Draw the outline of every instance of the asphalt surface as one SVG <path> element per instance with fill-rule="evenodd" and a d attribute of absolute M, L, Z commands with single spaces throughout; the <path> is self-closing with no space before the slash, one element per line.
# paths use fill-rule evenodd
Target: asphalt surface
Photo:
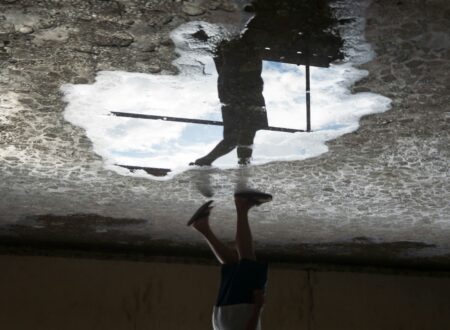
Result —
<path fill-rule="evenodd" d="M 46 249 L 47 253 L 63 248 L 107 255 L 117 253 L 211 257 L 205 244 L 185 223 L 198 206 L 205 201 L 205 186 L 211 187 L 217 205 L 211 219 L 212 227 L 228 242 L 234 237 L 234 208 L 232 195 L 237 185 L 244 180 L 249 186 L 272 193 L 275 197 L 273 202 L 252 211 L 251 216 L 257 250 L 268 259 L 295 262 L 308 261 L 445 268 L 450 268 L 450 222 L 449 137 L 450 5 L 445 1 L 427 1 L 420 4 L 382 0 L 372 2 L 364 13 L 366 21 L 365 37 L 377 54 L 375 59 L 361 66 L 370 74 L 351 88 L 353 92 L 372 92 L 392 98 L 392 109 L 385 113 L 363 117 L 359 130 L 328 143 L 329 151 L 318 157 L 296 162 L 281 162 L 235 170 L 187 171 L 166 182 L 123 176 L 106 169 L 83 130 L 65 121 L 63 117 L 64 106 L 59 86 L 65 83 L 91 83 L 99 70 L 120 70 L 158 74 L 176 74 L 176 69 L 171 63 L 176 56 L 168 34 L 182 23 L 197 20 L 235 24 L 239 19 L 239 10 L 227 1 L 207 1 L 192 3 L 177 1 L 17 1 L 0 1 L 0 234 L 2 245 L 6 251 Z"/>

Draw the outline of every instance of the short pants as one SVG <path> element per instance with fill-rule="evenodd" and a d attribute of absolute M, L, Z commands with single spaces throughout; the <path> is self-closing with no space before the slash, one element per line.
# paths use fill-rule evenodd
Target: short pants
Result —
<path fill-rule="evenodd" d="M 265 291 L 267 280 L 268 267 L 267 263 L 261 263 L 253 260 L 243 259 L 238 262 L 233 264 L 226 264 L 222 266 L 221 273 L 221 279 L 218 297 L 216 302 L 216 306 L 221 306 L 239 304 L 253 304 L 253 292 L 256 290 L 261 290 Z"/>

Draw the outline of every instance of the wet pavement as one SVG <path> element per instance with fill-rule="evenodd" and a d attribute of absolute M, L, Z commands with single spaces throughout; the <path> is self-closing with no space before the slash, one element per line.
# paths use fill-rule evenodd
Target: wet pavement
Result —
<path fill-rule="evenodd" d="M 117 71 L 103 71 L 98 73 L 94 84 L 65 84 L 62 88 L 67 106 L 63 117 L 72 124 L 84 128 L 97 154 L 101 155 L 110 168 L 123 175 L 128 174 L 118 167 L 128 169 L 137 174 L 147 174 L 168 179 L 184 171 L 212 165 L 221 169 L 234 168 L 238 165 L 260 165 L 275 161 L 300 160 L 316 156 L 327 151 L 325 142 L 357 129 L 361 115 L 389 110 L 389 98 L 371 93 L 350 94 L 349 87 L 368 73 L 354 67 L 374 57 L 370 47 L 362 38 L 363 20 L 343 18 L 343 6 L 328 7 L 326 3 L 290 2 L 277 3 L 261 1 L 241 14 L 249 23 L 236 26 L 195 21 L 180 25 L 170 33 L 178 58 L 172 63 L 180 70 L 178 75 L 133 73 Z"/>
<path fill-rule="evenodd" d="M 336 44 L 327 53 L 331 61 L 340 58 L 340 51 L 349 58 L 371 50 L 359 48 L 364 31 L 377 56 L 364 64 L 354 59 L 358 70 L 368 70 L 369 74 L 351 86 L 352 96 L 369 92 L 392 99 L 391 110 L 361 118 L 359 129 L 339 137 L 334 135 L 324 149 L 310 157 L 280 158 L 258 163 L 258 142 L 251 159 L 243 149 L 244 156 L 214 167 L 187 166 L 211 150 L 204 147 L 174 176 L 163 180 L 139 171 L 134 174 L 119 168 L 102 153 L 89 131 L 74 125 L 64 115 L 71 103 L 64 103 L 61 88 L 63 85 L 92 86 L 98 71 L 130 72 L 175 77 L 184 75 L 171 33 L 190 22 L 224 26 L 238 45 L 245 37 L 235 37 L 247 18 L 240 8 L 226 1 L 181 2 L 181 1 L 1 1 L 0 40 L 0 233 L 4 247 L 57 250 L 62 247 L 107 255 L 124 252 L 131 255 L 209 256 L 199 236 L 184 226 L 190 215 L 207 197 L 212 195 L 217 205 L 210 221 L 221 236 L 231 241 L 233 237 L 234 209 L 231 195 L 238 186 L 244 185 L 270 192 L 276 196 L 271 204 L 262 206 L 251 215 L 257 249 L 270 260 L 450 267 L 449 171 L 449 82 L 447 73 L 450 65 L 450 9 L 444 0 L 417 4 L 374 0 L 371 4 L 333 1 L 320 44 L 308 48 L 323 50 L 323 45 Z M 250 38 L 259 50 L 249 72 L 259 72 L 262 59 L 305 64 L 305 47 L 294 54 L 279 53 L 286 50 L 286 39 L 276 36 L 274 44 L 262 33 Z M 254 94 L 250 105 L 261 109 L 269 99 L 266 94 L 263 102 L 254 82 L 242 95 Z M 227 105 L 242 102 L 242 96 L 231 93 L 231 98 L 219 87 L 219 100 Z M 226 122 L 218 105 L 214 117 L 201 118 Z M 290 136 L 313 136 L 318 127 L 312 123 L 312 133 L 289 133 Z M 231 77 L 221 85 L 246 84 Z M 242 158 L 257 162 L 241 167 L 236 164 Z M 251 137 L 272 122 L 252 128 Z M 264 15 L 252 23 L 267 26 Z M 311 20 L 315 23 L 319 12 L 315 7 Z M 202 41 L 204 34 L 198 29 L 197 39 Z M 222 127 L 215 134 L 221 141 Z M 312 119 L 318 109 L 312 104 Z M 312 85 L 312 102 L 314 102 L 314 85 Z"/>

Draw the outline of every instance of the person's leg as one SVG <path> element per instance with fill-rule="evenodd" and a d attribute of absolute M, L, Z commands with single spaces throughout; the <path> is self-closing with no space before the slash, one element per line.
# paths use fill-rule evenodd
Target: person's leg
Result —
<path fill-rule="evenodd" d="M 193 165 L 204 166 L 209 166 L 217 159 L 227 154 L 233 150 L 236 146 L 237 142 L 237 140 L 233 138 L 225 138 L 219 142 L 214 148 L 212 151 L 211 151 L 206 155 L 205 156 L 198 159 L 193 163 Z"/>
<path fill-rule="evenodd" d="M 238 162 L 241 165 L 246 165 L 250 164 L 251 158 L 252 156 L 254 139 L 256 134 L 256 129 L 252 127 L 242 128 L 239 133 L 237 150 Z"/>
<path fill-rule="evenodd" d="M 206 155 L 196 160 L 192 165 L 205 166 L 209 166 L 217 159 L 227 154 L 233 150 L 237 146 L 239 133 L 238 124 L 236 117 L 234 108 L 227 105 L 222 105 L 223 131 L 223 139 Z"/>
<path fill-rule="evenodd" d="M 211 229 L 209 225 L 209 214 L 204 217 L 197 219 L 192 225 L 197 231 L 201 233 L 208 243 L 211 249 L 220 263 L 223 264 L 230 264 L 238 262 L 238 255 L 235 250 L 228 247 L 219 240 L 215 235 Z"/>
<path fill-rule="evenodd" d="M 256 260 L 255 252 L 253 246 L 253 240 L 249 224 L 248 217 L 248 212 L 251 207 L 255 205 L 249 199 L 235 196 L 235 201 L 237 213 L 236 245 L 239 258 L 239 260 L 245 259 Z"/>

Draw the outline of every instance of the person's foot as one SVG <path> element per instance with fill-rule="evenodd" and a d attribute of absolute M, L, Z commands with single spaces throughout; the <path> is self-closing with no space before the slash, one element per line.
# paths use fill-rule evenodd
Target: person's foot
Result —
<path fill-rule="evenodd" d="M 236 206 L 238 210 L 247 210 L 254 206 L 258 206 L 264 203 L 272 201 L 273 196 L 267 193 L 262 192 L 254 190 L 242 190 L 244 191 L 239 191 L 234 194 Z"/>
<path fill-rule="evenodd" d="M 210 205 L 214 202 L 211 200 L 202 205 L 194 214 L 189 221 L 188 220 L 187 226 L 191 226 L 197 230 L 201 232 L 209 228 L 209 216 L 210 212 L 213 207 Z"/>
<path fill-rule="evenodd" d="M 238 163 L 238 165 L 245 166 L 250 165 L 250 158 L 239 158 Z"/>
<path fill-rule="evenodd" d="M 254 203 L 246 198 L 238 196 L 234 196 L 235 201 L 236 209 L 238 213 L 242 212 L 246 213 L 251 208 L 257 204 Z"/>
<path fill-rule="evenodd" d="M 212 163 L 213 162 L 208 159 L 204 158 L 200 158 L 188 164 L 191 166 L 211 166 Z"/>
<path fill-rule="evenodd" d="M 194 221 L 194 222 L 191 226 L 199 232 L 202 233 L 204 233 L 210 230 L 209 222 L 209 218 L 210 212 L 208 212 L 208 213 Z M 213 207 L 209 207 L 208 211 L 210 211 L 212 208 Z"/>

